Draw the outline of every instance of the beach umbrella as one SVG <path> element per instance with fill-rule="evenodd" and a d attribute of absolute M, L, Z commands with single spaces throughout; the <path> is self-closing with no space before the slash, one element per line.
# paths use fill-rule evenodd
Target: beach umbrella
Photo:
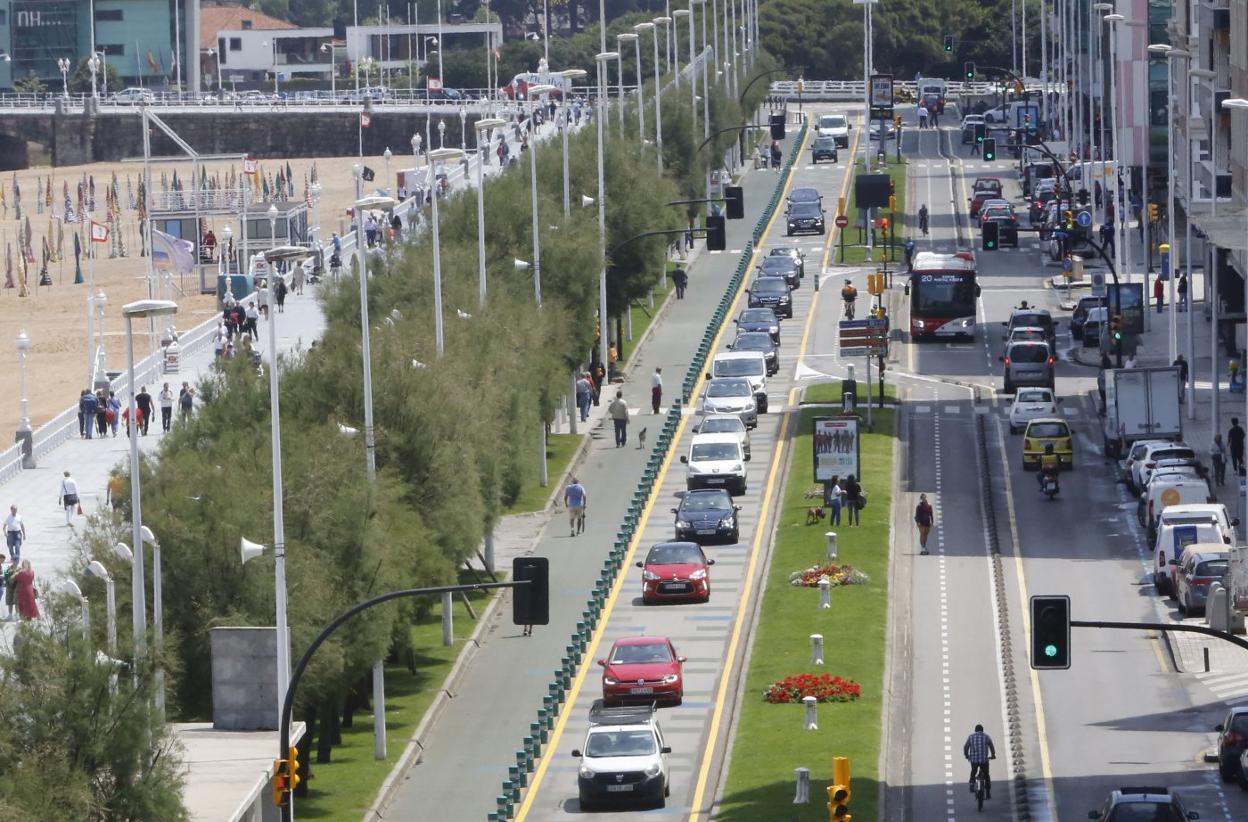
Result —
<path fill-rule="evenodd" d="M 14 288 L 15 284 L 13 278 L 13 271 L 12 248 L 11 244 L 6 242 L 5 275 L 5 281 L 4 288 L 9 289 Z"/>
<path fill-rule="evenodd" d="M 27 262 L 33 264 L 35 260 L 33 249 L 33 232 L 28 214 L 25 219 L 24 228 L 24 251 Z"/>
<path fill-rule="evenodd" d="M 36 214 L 43 214 L 43 201 L 44 197 L 43 190 L 43 181 L 41 177 L 37 177 L 36 182 L 37 186 L 35 203 L 36 209 Z"/>
<path fill-rule="evenodd" d="M 15 172 L 12 179 L 13 199 L 13 203 L 15 211 L 15 218 L 20 221 L 22 219 L 21 198 L 20 186 L 19 186 Z"/>
<path fill-rule="evenodd" d="M 64 222 L 57 222 L 57 233 L 56 256 L 57 260 L 60 261 L 64 259 Z"/>
<path fill-rule="evenodd" d="M 94 179 L 93 175 L 89 176 L 88 189 L 89 196 L 88 197 L 89 211 L 94 213 L 96 206 L 96 195 Z"/>
<path fill-rule="evenodd" d="M 75 273 L 74 284 L 84 284 L 84 279 L 80 263 L 81 251 L 81 245 L 78 231 L 73 234 L 75 265 Z"/>
<path fill-rule="evenodd" d="M 51 209 L 53 202 L 53 183 L 51 174 L 48 174 L 45 189 L 45 207 Z"/>

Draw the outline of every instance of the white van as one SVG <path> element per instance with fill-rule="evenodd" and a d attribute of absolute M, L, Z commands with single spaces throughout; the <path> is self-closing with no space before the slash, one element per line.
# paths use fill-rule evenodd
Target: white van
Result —
<path fill-rule="evenodd" d="M 727 488 L 732 495 L 744 494 L 747 486 L 746 464 L 748 457 L 743 453 L 739 436 L 729 433 L 719 434 L 699 434 L 694 436 L 688 454 L 681 457 L 681 462 L 687 466 L 686 485 L 689 490 L 700 488 Z"/>
<path fill-rule="evenodd" d="M 837 148 L 847 148 L 849 141 L 849 132 L 852 127 L 846 115 L 842 114 L 825 114 L 820 116 L 817 125 L 817 136 L 834 137 Z"/>
<path fill-rule="evenodd" d="M 1154 543 L 1153 580 L 1158 593 L 1164 593 L 1174 600 L 1176 592 L 1172 586 L 1172 575 L 1178 568 L 1169 564 L 1171 559 L 1178 559 L 1186 546 L 1194 544 L 1233 544 L 1234 537 L 1233 526 L 1239 522 L 1229 517 L 1225 505 L 1217 503 L 1171 505 L 1164 509 L 1158 518 L 1157 533 Z"/>
<path fill-rule="evenodd" d="M 767 370 L 765 353 L 758 351 L 730 351 L 716 355 L 712 361 L 711 368 L 707 375 L 707 379 L 724 377 L 743 377 L 749 379 L 759 413 L 766 413 L 768 404 L 767 391 Z"/>
<path fill-rule="evenodd" d="M 1160 515 L 1172 506 L 1188 504 L 1202 504 L 1209 503 L 1215 499 L 1210 492 L 1208 481 L 1191 471 L 1169 471 L 1165 473 L 1155 473 L 1140 498 L 1138 517 L 1140 524 L 1148 529 L 1150 536 L 1154 536 Z"/>

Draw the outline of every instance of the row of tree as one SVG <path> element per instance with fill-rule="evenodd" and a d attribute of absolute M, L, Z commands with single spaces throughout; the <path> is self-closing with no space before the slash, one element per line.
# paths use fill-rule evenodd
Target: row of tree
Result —
<path fill-rule="evenodd" d="M 370 301 L 378 476 L 367 482 L 363 442 L 338 427 L 363 428 L 359 281 L 326 284 L 319 295 L 329 323 L 318 344 L 281 361 L 287 586 L 294 659 L 336 613 L 381 591 L 449 583 L 526 483 L 536 482 L 538 437 L 570 383 L 570 374 L 596 347 L 599 256 L 595 209 L 562 209 L 562 160 L 558 142 L 543 142 L 485 188 L 489 293 L 483 307 L 477 297 L 476 192 L 454 195 L 440 208 L 446 329 L 444 356 L 434 352 L 432 248 L 424 234 L 371 267 Z M 75 605 L 57 601 L 50 634 L 23 626 L 19 654 L 0 660 L 0 767 L 19 778 L 0 781 L 0 806 L 39 819 L 69 784 L 68 818 L 183 818 L 175 749 L 150 709 L 153 665 L 159 660 L 167 675 L 169 719 L 193 720 L 211 717 L 210 630 L 216 626 L 271 625 L 275 608 L 272 558 L 240 564 L 239 537 L 271 543 L 272 512 L 268 381 L 242 358 L 220 361 L 198 387 L 202 402 L 194 418 L 174 428 L 154 456 L 142 459 L 144 522 L 160 537 L 163 559 L 165 643 L 135 676 L 92 654 L 106 645 L 103 583 L 82 572 L 88 559 L 99 559 L 117 581 L 117 610 L 123 616 L 132 608 L 129 569 L 110 548 L 128 537 L 128 505 L 95 519 L 80 537 L 80 557 L 71 574 L 91 601 L 90 639 L 82 638 Z M 617 315 L 654 286 L 665 262 L 665 239 L 629 240 L 647 230 L 684 228 L 691 212 L 670 203 L 703 195 L 705 177 L 734 137 L 726 134 L 700 152 L 686 94 L 668 94 L 664 103 L 664 174 L 659 175 L 653 146 L 638 143 L 633 110 L 622 136 L 612 116 L 605 148 L 609 314 Z M 369 611 L 320 648 L 299 691 L 296 712 L 312 729 L 302 744 L 327 760 L 340 718 L 361 706 L 373 660 L 413 655 L 410 629 L 435 603 L 409 600 Z M 534 306 L 532 271 L 514 269 L 512 259 L 531 259 L 529 172 L 524 167 L 537 153 L 544 304 Z M 572 197 L 597 196 L 595 127 L 570 137 L 569 164 Z M 741 104 L 715 89 L 710 100 L 713 130 L 739 125 L 767 92 L 759 81 Z M 133 659 L 133 645 L 123 629 L 118 658 Z M 741 84 L 774 65 L 763 57 Z"/>

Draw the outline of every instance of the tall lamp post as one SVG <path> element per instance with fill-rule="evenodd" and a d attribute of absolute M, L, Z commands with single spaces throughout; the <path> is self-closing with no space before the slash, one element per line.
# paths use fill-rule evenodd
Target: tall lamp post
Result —
<path fill-rule="evenodd" d="M 610 60 L 619 59 L 619 52 L 604 52 L 595 55 L 598 74 L 598 91 L 596 120 L 597 128 L 597 150 L 598 214 L 600 241 L 600 254 L 601 266 L 599 278 L 599 353 L 601 366 L 607 374 L 609 366 L 608 347 L 606 252 L 604 148 L 604 125 L 607 64 Z"/>
<path fill-rule="evenodd" d="M 132 302 L 123 306 L 122 313 L 126 323 L 129 390 L 129 418 L 132 423 L 129 427 L 130 455 L 132 542 L 137 546 L 142 544 L 141 474 L 139 459 L 136 395 L 136 382 L 133 322 L 137 320 L 153 320 L 158 317 L 172 316 L 177 313 L 178 305 L 173 301 L 149 299 Z M 141 550 L 135 553 L 132 565 L 132 616 L 136 663 L 146 652 L 146 588 L 144 555 Z"/>
<path fill-rule="evenodd" d="M 671 21 L 670 17 L 657 17 L 652 21 L 655 25 L 653 42 L 654 48 L 654 59 L 656 86 L 654 95 L 655 103 L 655 137 L 657 162 L 659 173 L 663 173 L 663 153 L 661 107 L 662 87 L 662 75 L 659 70 L 658 31 L 657 25 L 662 24 L 666 30 Z"/>
<path fill-rule="evenodd" d="M 163 604 L 162 563 L 159 543 L 151 529 L 144 524 L 139 530 L 144 544 L 152 546 L 153 556 L 152 568 L 153 582 L 153 617 L 154 639 L 158 656 L 163 650 Z M 156 702 L 157 708 L 163 719 L 165 708 L 165 684 L 163 666 L 156 669 Z"/>
<path fill-rule="evenodd" d="M 568 138 L 569 126 L 569 101 L 571 90 L 576 79 L 586 77 L 586 70 L 573 68 L 558 72 L 559 76 L 568 81 L 562 92 L 561 110 L 562 160 L 563 208 L 565 218 L 570 216 L 570 183 Z"/>
<path fill-rule="evenodd" d="M 506 121 L 500 118 L 483 118 L 476 121 L 474 125 L 479 156 L 477 166 L 477 196 L 479 279 L 479 307 L 484 308 L 486 299 L 487 289 L 485 238 L 484 205 L 484 177 L 483 166 L 491 145 L 490 133 L 495 129 L 506 125 Z M 482 143 L 483 133 L 485 137 L 484 147 Z"/>
<path fill-rule="evenodd" d="M 84 570 L 89 575 L 94 576 L 102 580 L 105 586 L 106 594 L 106 627 L 108 648 L 110 656 L 116 657 L 117 651 L 115 584 L 113 579 L 103 564 L 96 560 L 91 560 Z"/>
<path fill-rule="evenodd" d="M 58 586 L 59 591 L 73 597 L 79 601 L 82 626 L 83 640 L 90 641 L 90 612 L 88 599 L 83 594 L 80 588 L 73 579 L 63 579 Z"/>
<path fill-rule="evenodd" d="M 63 96 L 68 100 L 68 87 L 67 78 L 68 72 L 71 67 L 71 61 L 67 58 L 59 58 L 57 61 L 57 65 L 58 69 L 62 75 L 63 81 Z"/>
<path fill-rule="evenodd" d="M 631 42 L 636 43 L 639 39 L 637 34 L 630 32 L 617 34 L 617 50 L 621 55 L 618 66 L 619 70 L 618 99 L 619 111 L 618 116 L 622 137 L 625 119 L 625 97 L 624 74 L 623 56 L 625 48 L 623 44 Z M 640 72 L 638 72 L 638 81 L 640 85 Z"/>
<path fill-rule="evenodd" d="M 1233 113 L 1237 111 L 1248 115 L 1248 99 L 1240 98 L 1230 98 L 1222 101 L 1221 106 L 1225 109 Z M 1219 337 L 1215 321 L 1215 325 L 1213 337 L 1213 355 L 1215 362 L 1218 354 L 1217 349 Z M 1214 430 L 1218 431 L 1219 420 L 1215 415 L 1214 419 Z M 1245 417 L 1248 418 L 1248 396 L 1246 396 L 1245 405 Z M 1214 396 L 1217 397 L 1217 386 L 1215 381 L 1214 388 Z M 1248 283 L 1246 283 L 1244 294 L 1248 295 Z M 1241 136 L 1246 133 L 1243 129 L 1237 132 Z M 1244 255 L 1248 258 L 1248 246 Z M 1232 134 L 1237 133 L 1232 130 Z"/>
<path fill-rule="evenodd" d="M 20 394 L 19 401 L 20 413 L 19 422 L 16 434 L 16 441 L 21 444 L 23 463 L 23 468 L 31 469 L 36 467 L 33 455 L 33 432 L 28 413 L 27 380 L 27 356 L 29 348 L 29 337 L 23 328 L 18 334 L 16 340 L 16 346 L 19 360 L 20 380 Z"/>
<path fill-rule="evenodd" d="M 93 51 L 88 60 L 88 68 L 91 74 L 92 92 L 92 98 L 98 97 L 96 79 L 97 73 L 100 69 L 100 63 L 96 52 Z"/>
<path fill-rule="evenodd" d="M 651 22 L 644 22 L 634 25 L 634 39 L 636 51 L 637 69 L 636 79 L 637 83 L 637 97 L 639 124 L 639 140 L 645 141 L 645 116 L 643 72 L 641 54 L 640 35 L 646 32 L 653 32 L 655 25 Z M 659 92 L 657 66 L 656 61 L 656 86 L 655 93 L 657 98 Z"/>
<path fill-rule="evenodd" d="M 1119 148 L 1119 129 L 1122 112 L 1117 104 L 1120 98 L 1116 98 L 1110 107 L 1111 115 L 1111 136 L 1114 174 L 1110 184 L 1111 190 L 1104 194 L 1108 199 L 1117 202 L 1119 190 L 1121 162 L 1121 154 Z M 1125 203 L 1120 203 L 1120 207 L 1115 215 L 1117 236 L 1115 244 L 1115 260 L 1117 269 L 1130 279 L 1130 273 L 1124 265 L 1126 233 L 1122 230 L 1127 218 Z M 1103 16 L 1104 21 L 1110 23 L 1111 46 L 1110 53 L 1110 88 L 1117 90 L 1116 80 L 1117 44 L 1118 24 L 1126 19 L 1124 15 L 1115 13 Z"/>
<path fill-rule="evenodd" d="M 529 105 L 529 120 L 534 138 L 530 141 L 529 156 L 531 191 L 531 205 L 533 257 L 532 264 L 533 271 L 535 300 L 538 307 L 542 304 L 540 268 L 540 240 L 537 186 L 537 153 L 538 135 L 534 120 L 537 107 L 540 103 L 540 98 L 557 89 L 550 84 L 540 84 L 528 87 L 527 94 Z"/>
<path fill-rule="evenodd" d="M 436 189 L 437 170 L 443 161 L 463 159 L 464 153 L 461 149 L 440 148 L 429 153 L 428 177 L 431 194 L 431 221 L 433 248 L 435 331 L 436 354 L 440 358 L 444 351 L 444 336 L 440 246 L 439 194 Z M 540 306 L 540 290 L 538 296 Z"/>
<path fill-rule="evenodd" d="M 1173 130 L 1175 99 L 1173 78 L 1175 60 L 1190 58 L 1190 52 L 1174 48 L 1167 44 L 1154 44 L 1148 46 L 1148 51 L 1167 58 L 1168 95 L 1167 140 L 1168 175 L 1167 190 L 1167 241 L 1170 245 L 1170 251 L 1163 274 L 1169 281 L 1168 293 L 1170 308 L 1168 331 L 1169 360 L 1173 361 L 1177 356 L 1177 313 L 1175 308 L 1176 286 L 1174 277 L 1176 253 L 1174 246 L 1175 228 L 1175 193 L 1176 185 L 1174 155 L 1174 137 Z"/>
<path fill-rule="evenodd" d="M 673 19 L 672 28 L 672 34 L 674 61 L 674 79 L 676 87 L 679 88 L 681 81 L 681 75 L 679 63 L 679 20 L 691 15 L 690 9 L 678 9 L 670 12 Z M 693 65 L 693 50 L 692 35 L 690 35 L 688 49 L 689 65 Z M 694 113 L 694 125 L 696 128 L 696 107 Z M 688 28 L 692 33 L 692 21 Z"/>
<path fill-rule="evenodd" d="M 365 212 L 372 210 L 390 211 L 397 204 L 393 198 L 386 196 L 358 197 L 354 204 L 356 228 L 357 258 L 359 262 L 361 324 L 362 342 L 366 459 L 370 480 L 375 472 L 375 446 L 373 416 L 373 392 L 371 372 L 371 339 L 368 309 L 368 269 L 367 264 L 368 250 L 365 244 L 363 226 Z M 362 184 L 361 167 L 355 166 L 357 195 L 361 193 Z"/>
<path fill-rule="evenodd" d="M 273 67 L 274 93 L 275 97 L 279 94 L 278 77 L 278 66 L 276 54 L 276 37 L 271 37 L 269 41 L 262 41 L 262 45 L 269 45 L 271 48 Z"/>

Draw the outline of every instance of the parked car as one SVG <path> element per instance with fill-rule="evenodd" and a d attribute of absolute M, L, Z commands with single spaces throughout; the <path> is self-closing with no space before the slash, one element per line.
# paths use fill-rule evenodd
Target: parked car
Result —
<path fill-rule="evenodd" d="M 777 316 L 793 318 L 793 311 L 791 290 L 783 278 L 761 277 L 755 279 L 747 293 L 749 308 L 770 308 Z"/>
<path fill-rule="evenodd" d="M 709 568 L 715 561 L 706 556 L 701 546 L 694 542 L 664 542 L 651 546 L 644 561 L 637 561 L 636 566 L 642 569 L 642 598 L 644 604 L 675 601 L 708 602 L 711 592 Z"/>
<path fill-rule="evenodd" d="M 147 89 L 136 87 L 130 87 L 110 95 L 110 101 L 119 104 L 126 104 L 130 105 L 139 104 L 148 104 L 156 102 L 154 93 Z"/>
<path fill-rule="evenodd" d="M 1055 384 L 1055 358 L 1049 344 L 1040 342 L 1016 342 L 1008 345 L 999 360 L 1003 363 L 1004 393 L 1012 394 L 1020 386 L 1041 386 L 1053 389 Z"/>
<path fill-rule="evenodd" d="M 1011 434 L 1020 433 L 1031 420 L 1041 418 L 1057 416 L 1057 403 L 1052 389 L 1041 387 L 1022 388 L 1016 392 L 1009 413 L 1009 425 Z"/>
<path fill-rule="evenodd" d="M 1105 297 L 1085 296 L 1080 298 L 1070 318 L 1070 328 L 1073 339 L 1082 339 L 1082 329 L 1090 310 L 1097 307 L 1104 307 Z"/>
<path fill-rule="evenodd" d="M 725 540 L 730 543 L 736 543 L 740 537 L 738 517 L 739 506 L 734 505 L 730 493 L 725 489 L 702 489 L 684 492 L 679 506 L 670 510 L 675 516 L 675 539 L 679 541 L 694 541 L 699 543 L 716 539 Z"/>
<path fill-rule="evenodd" d="M 1218 734 L 1218 758 L 1220 775 L 1225 780 L 1239 779 L 1243 788 L 1246 775 L 1241 768 L 1241 757 L 1248 748 L 1248 706 L 1231 706 L 1224 718 L 1214 729 Z"/>
<path fill-rule="evenodd" d="M 642 801 L 663 807 L 670 792 L 668 757 L 670 751 L 652 705 L 631 707 L 610 708 L 597 699 L 589 712 L 589 726 L 583 746 L 570 752 L 578 761 L 578 798 L 581 811 L 594 810 L 600 803 Z"/>
<path fill-rule="evenodd" d="M 756 428 L 758 411 L 751 384 L 749 379 L 738 377 L 727 377 L 707 380 L 702 399 L 702 413 L 734 413 L 739 415 L 748 428 Z"/>
<path fill-rule="evenodd" d="M 1181 612 L 1187 615 L 1204 612 L 1211 584 L 1216 581 L 1221 582 L 1229 573 L 1229 552 L 1224 549 L 1213 551 L 1196 551 L 1189 549 L 1184 552 L 1177 578 L 1177 591 L 1178 607 Z"/>
<path fill-rule="evenodd" d="M 747 461 L 751 456 L 751 442 L 748 430 L 737 414 L 711 414 L 705 416 L 693 427 L 694 433 L 706 433 L 733 434 L 738 437 L 744 454 Z"/>
<path fill-rule="evenodd" d="M 1170 505 L 1205 503 L 1213 501 L 1207 479 L 1198 475 L 1195 466 L 1189 466 L 1184 470 L 1173 470 L 1155 471 L 1147 488 L 1140 495 L 1137 511 L 1137 518 L 1141 526 L 1147 529 L 1150 540 L 1156 537 L 1156 528 L 1159 516 Z"/>
<path fill-rule="evenodd" d="M 751 332 L 755 331 L 768 333 L 778 345 L 780 338 L 780 319 L 772 308 L 748 308 L 743 310 L 734 321 L 737 326 L 738 332 Z"/>
<path fill-rule="evenodd" d="M 640 702 L 646 704 L 661 702 L 678 705 L 683 701 L 683 683 L 682 670 L 685 657 L 679 656 L 668 637 L 641 636 L 616 639 L 606 657 L 597 661 L 603 669 L 602 679 L 603 699 L 605 705 L 621 705 L 627 702 Z"/>
<path fill-rule="evenodd" d="M 1133 492 L 1138 493 L 1147 485 L 1149 477 L 1156 466 L 1158 460 L 1169 459 L 1190 459 L 1195 460 L 1196 456 L 1195 452 L 1191 447 L 1181 443 L 1161 442 L 1147 446 L 1141 458 L 1133 461 L 1129 483 Z"/>

